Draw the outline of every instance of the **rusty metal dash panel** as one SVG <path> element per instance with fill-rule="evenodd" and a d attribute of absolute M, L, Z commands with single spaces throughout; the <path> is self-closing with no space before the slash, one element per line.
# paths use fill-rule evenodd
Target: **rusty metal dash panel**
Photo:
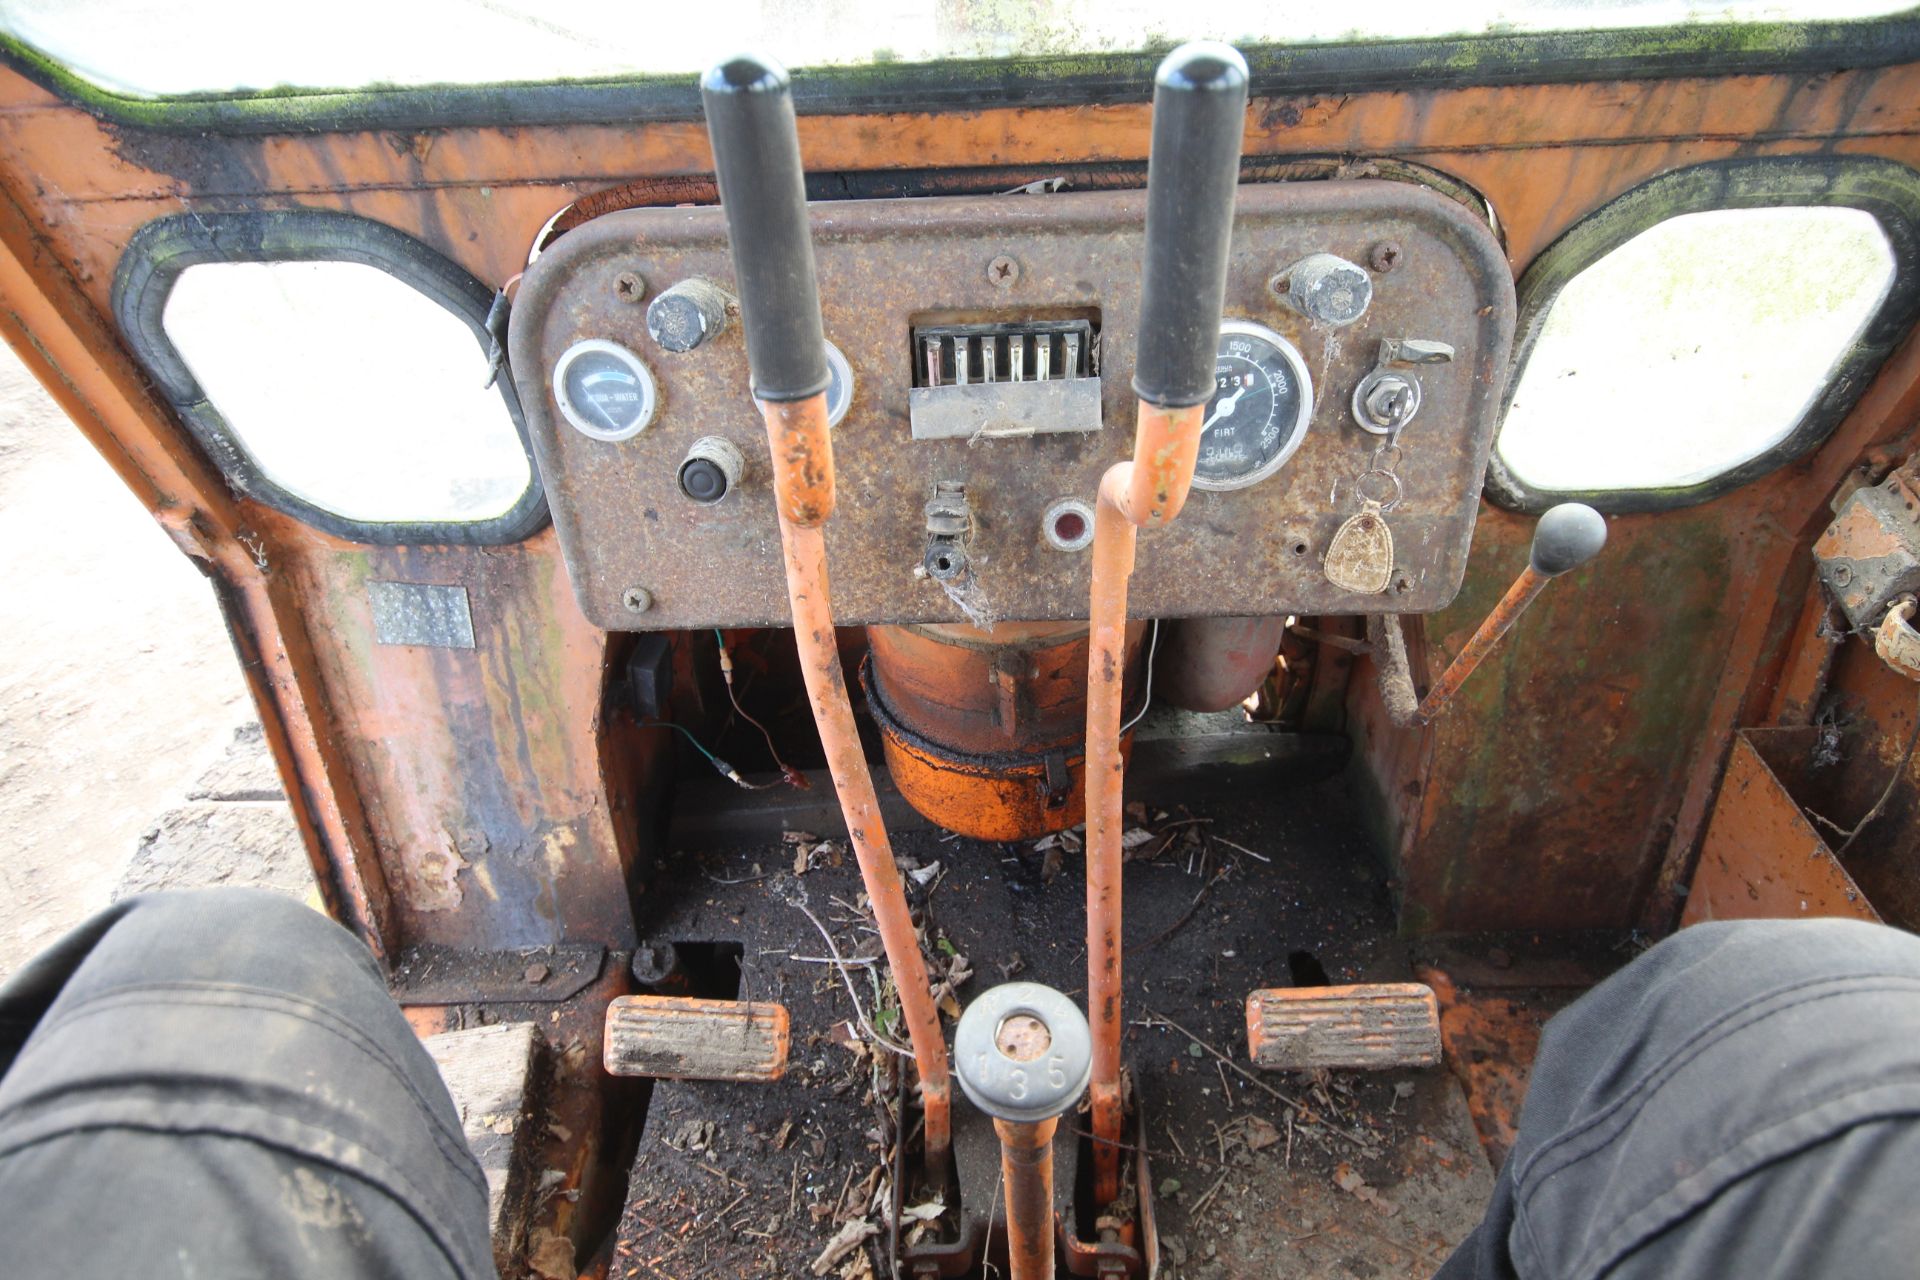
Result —
<path fill-rule="evenodd" d="M 924 506 L 937 481 L 964 482 L 973 508 L 972 556 L 980 588 L 970 603 L 999 619 L 1051 620 L 1086 616 L 1090 556 L 1055 548 L 1042 533 L 1042 513 L 1064 497 L 1093 501 L 1100 474 L 1131 451 L 1144 192 L 833 202 L 811 207 L 826 333 L 847 357 L 857 379 L 850 412 L 834 431 L 839 505 L 826 533 L 837 617 L 852 624 L 965 621 L 939 584 L 914 574 L 925 548 Z M 1131 602 L 1134 616 L 1435 611 L 1454 599 L 1464 572 L 1515 319 L 1511 271 L 1489 232 L 1453 202 L 1409 184 L 1365 180 L 1243 186 L 1236 220 L 1226 314 L 1272 327 L 1302 350 L 1317 402 L 1306 444 L 1274 477 L 1239 491 L 1195 493 L 1172 528 L 1142 534 Z M 788 612 L 763 430 L 751 397 L 738 319 L 693 352 L 670 354 L 647 336 L 644 300 L 692 275 L 732 288 L 723 217 L 717 207 L 636 209 L 604 215 L 564 235 L 526 272 L 510 332 L 513 365 L 575 592 L 588 619 L 609 630 L 787 624 Z M 1091 310 L 1100 315 L 1103 430 L 1007 439 L 913 440 L 908 416 L 915 320 L 1015 320 Z M 1360 507 L 1353 488 L 1377 441 L 1353 424 L 1348 402 L 1385 338 L 1436 338 L 1457 348 L 1454 363 L 1421 368 L 1426 402 L 1402 437 L 1404 501 L 1388 514 L 1396 555 L 1388 591 L 1368 598 L 1332 586 L 1319 567 L 1335 530 Z M 552 369 L 569 345 L 587 338 L 612 339 L 639 355 L 658 381 L 659 413 L 645 432 L 617 444 L 591 439 L 567 425 L 555 406 Z M 1374 302 L 1362 321 L 1338 331 L 1310 325 L 1271 293 L 1268 281 L 1307 254 L 1325 250 L 1362 263 L 1386 240 L 1400 247 L 1393 270 L 1374 275 Z M 690 445 L 708 435 L 729 439 L 747 460 L 738 486 L 718 505 L 701 506 L 680 494 L 675 474 Z M 1011 280 L 987 267 L 997 257 L 1019 264 Z"/>

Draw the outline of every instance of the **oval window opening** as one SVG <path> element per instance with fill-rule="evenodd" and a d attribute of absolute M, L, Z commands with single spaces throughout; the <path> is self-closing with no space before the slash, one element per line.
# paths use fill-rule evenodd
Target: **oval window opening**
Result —
<path fill-rule="evenodd" d="M 182 271 L 166 301 L 163 323 L 168 339 L 262 476 L 299 499 L 352 522 L 467 523 L 499 519 L 519 502 L 533 478 L 517 429 L 499 393 L 487 387 L 487 358 L 465 320 L 393 275 L 372 266 L 342 260 L 198 263 Z"/>
<path fill-rule="evenodd" d="M 1826 205 L 1731 208 L 1679 214 L 1653 225 L 1601 257 L 1570 280 L 1552 300 L 1517 380 L 1497 443 L 1499 462 L 1516 482 L 1534 492 L 1618 493 L 1689 489 L 1720 477 L 1782 445 L 1807 416 L 1880 308 L 1895 280 L 1896 257 L 1877 218 L 1861 208 Z"/>

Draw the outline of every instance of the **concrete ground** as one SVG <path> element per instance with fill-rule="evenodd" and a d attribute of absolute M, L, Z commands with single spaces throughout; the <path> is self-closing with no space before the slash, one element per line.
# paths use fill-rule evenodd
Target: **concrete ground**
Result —
<path fill-rule="evenodd" d="M 0 346 L 0 650 L 0 975 L 5 975 L 68 927 L 109 902 L 146 834 L 224 754 L 253 711 L 210 587 L 9 351 Z"/>

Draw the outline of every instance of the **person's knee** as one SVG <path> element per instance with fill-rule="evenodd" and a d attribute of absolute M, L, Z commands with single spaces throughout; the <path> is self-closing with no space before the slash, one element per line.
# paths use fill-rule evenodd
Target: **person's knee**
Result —
<path fill-rule="evenodd" d="M 1850 919 L 1822 918 L 1789 920 L 1763 919 L 1706 922 L 1681 930 L 1639 956 L 1627 970 L 1645 970 L 1664 982 L 1710 981 L 1718 988 L 1763 990 L 1784 981 L 1794 983 L 1866 972 L 1920 973 L 1920 938 L 1883 925 Z"/>
<path fill-rule="evenodd" d="M 296 900 L 266 890 L 229 887 L 157 893 L 134 899 L 74 976 L 71 985 L 79 994 L 96 995 L 109 988 L 160 983 L 203 983 L 242 985 L 325 998 L 358 990 L 385 1000 L 384 982 L 369 950 L 341 926 Z"/>

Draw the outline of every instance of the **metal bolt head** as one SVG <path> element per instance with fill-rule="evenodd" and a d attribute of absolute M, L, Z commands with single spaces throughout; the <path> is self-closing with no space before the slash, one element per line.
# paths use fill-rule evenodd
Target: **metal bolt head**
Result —
<path fill-rule="evenodd" d="M 1333 254 L 1316 253 L 1294 264 L 1283 273 L 1286 281 L 1285 300 L 1313 322 L 1336 327 L 1348 325 L 1360 319 L 1370 305 L 1372 294 L 1372 280 L 1362 268 Z"/>
<path fill-rule="evenodd" d="M 954 1061 L 959 1083 L 970 1100 L 992 1118 L 1024 1123 L 1042 1122 L 1073 1109 L 1086 1089 L 1091 1075 L 1091 1034 L 1084 1014 L 1070 998 L 1040 983 L 1014 982 L 994 987 L 977 997 L 965 1010 L 954 1033 Z"/>
<path fill-rule="evenodd" d="M 646 293 L 646 281 L 640 273 L 626 270 L 615 277 L 614 290 L 616 298 L 631 305 L 638 305 L 644 300 Z"/>
<path fill-rule="evenodd" d="M 636 614 L 644 614 L 652 608 L 654 601 L 650 591 L 640 586 L 633 586 L 624 591 L 621 598 L 623 606 L 629 611 Z"/>
<path fill-rule="evenodd" d="M 1402 257 L 1402 248 L 1398 243 L 1390 240 L 1383 240 L 1373 245 L 1369 252 L 1369 265 L 1375 273 L 1384 274 L 1390 272 L 1398 265 Z"/>
<path fill-rule="evenodd" d="M 1003 289 L 1011 288 L 1019 281 L 1021 270 L 1019 263 L 1014 259 L 1005 255 L 994 256 L 988 265 L 987 274 L 989 281 L 996 287 Z"/>

